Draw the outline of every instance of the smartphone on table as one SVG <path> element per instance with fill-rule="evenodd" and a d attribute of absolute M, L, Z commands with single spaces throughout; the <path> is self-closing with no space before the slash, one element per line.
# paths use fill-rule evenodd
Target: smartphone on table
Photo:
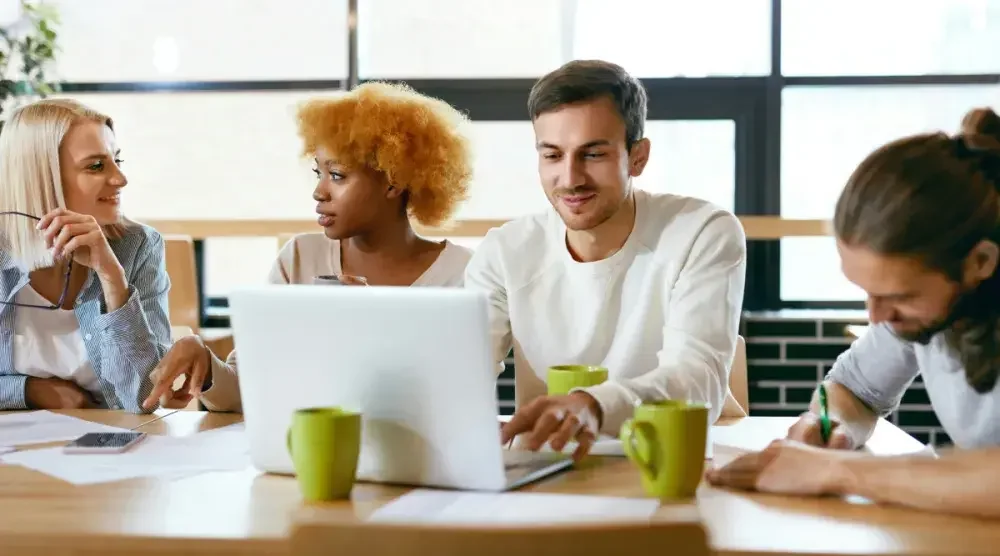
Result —
<path fill-rule="evenodd" d="M 63 447 L 63 452 L 68 453 L 91 454 L 107 454 L 122 453 L 128 450 L 141 441 L 146 437 L 146 433 L 132 432 L 117 432 L 113 433 L 86 433 Z"/>

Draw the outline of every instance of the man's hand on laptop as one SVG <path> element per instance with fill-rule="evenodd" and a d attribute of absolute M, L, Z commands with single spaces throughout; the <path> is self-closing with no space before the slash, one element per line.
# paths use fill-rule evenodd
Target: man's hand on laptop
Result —
<path fill-rule="evenodd" d="M 176 341 L 150 375 L 155 386 L 143 404 L 144 408 L 151 409 L 159 402 L 161 407 L 171 409 L 185 408 L 192 400 L 202 392 L 203 386 L 211 373 L 211 353 L 198 335 L 190 335 Z M 180 376 L 185 376 L 184 383 L 175 389 L 175 384 Z"/>
<path fill-rule="evenodd" d="M 578 460 L 587 454 L 597 437 L 601 418 L 601 409 L 595 398 L 584 392 L 574 392 L 568 395 L 552 396 L 541 396 L 519 409 L 501 429 L 502 443 L 507 444 L 516 436 L 524 434 L 523 447 L 536 452 L 547 443 L 553 451 L 562 451 L 568 442 L 577 441 L 577 447 L 573 455 L 574 459 Z"/>

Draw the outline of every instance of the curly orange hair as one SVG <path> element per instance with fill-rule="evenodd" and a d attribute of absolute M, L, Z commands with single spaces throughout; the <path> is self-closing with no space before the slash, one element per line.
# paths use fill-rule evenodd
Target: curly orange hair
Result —
<path fill-rule="evenodd" d="M 297 117 L 299 133 L 304 142 L 304 155 L 311 156 L 321 147 L 336 155 L 338 161 L 349 166 L 365 166 L 382 173 L 389 183 L 408 191 L 408 214 L 424 226 L 437 227 L 450 219 L 460 203 L 466 199 L 472 175 L 472 152 L 470 140 L 463 129 L 469 121 L 467 117 L 445 102 L 418 93 L 406 85 L 370 81 L 340 96 L 310 100 L 299 106 Z"/>

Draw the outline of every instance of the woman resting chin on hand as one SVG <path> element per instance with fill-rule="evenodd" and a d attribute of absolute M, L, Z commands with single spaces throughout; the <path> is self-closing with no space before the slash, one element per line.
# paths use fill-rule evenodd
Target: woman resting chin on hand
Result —
<path fill-rule="evenodd" d="M 0 409 L 62 409 L 96 407 L 143 412 L 142 402 L 153 387 L 149 375 L 167 349 L 170 339 L 167 305 L 168 280 L 165 268 L 162 236 L 150 228 L 125 220 L 120 211 L 120 193 L 128 182 L 121 170 L 121 159 L 111 118 L 71 100 L 50 98 L 15 109 L 0 134 L 0 202 L 0 327 L 15 333 L 0 337 Z"/>

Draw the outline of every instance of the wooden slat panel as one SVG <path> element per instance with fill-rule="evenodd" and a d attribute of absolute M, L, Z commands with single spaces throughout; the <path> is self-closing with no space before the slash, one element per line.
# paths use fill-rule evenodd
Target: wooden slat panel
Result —
<path fill-rule="evenodd" d="M 164 234 L 182 234 L 197 239 L 217 237 L 276 237 L 284 235 L 320 231 L 314 220 L 169 220 L 141 220 Z M 786 237 L 819 237 L 832 235 L 830 224 L 827 220 L 798 220 L 764 216 L 740 216 L 748 239 L 762 240 Z M 506 220 L 459 220 L 448 227 L 432 229 L 418 227 L 417 232 L 432 237 L 483 237 L 489 229 L 505 224 Z"/>

